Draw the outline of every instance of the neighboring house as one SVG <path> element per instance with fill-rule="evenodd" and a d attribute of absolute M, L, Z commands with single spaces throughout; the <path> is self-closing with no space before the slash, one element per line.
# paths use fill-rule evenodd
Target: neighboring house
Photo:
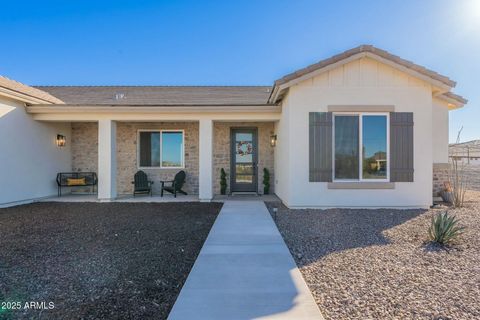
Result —
<path fill-rule="evenodd" d="M 458 143 L 454 143 L 449 145 L 449 155 L 451 158 L 459 160 L 466 164 L 475 165 L 480 165 L 480 140 L 473 140 L 468 142 Z"/>
<path fill-rule="evenodd" d="M 154 182 L 154 194 L 159 192 L 159 179 L 171 178 L 181 168 L 187 172 L 186 192 L 198 194 L 200 201 L 210 201 L 220 190 L 220 171 L 223 167 L 228 173 L 228 192 L 262 192 L 263 167 L 271 172 L 271 189 L 288 207 L 428 207 L 441 184 L 448 161 L 448 112 L 464 105 L 467 100 L 450 92 L 456 83 L 446 77 L 374 47 L 363 45 L 290 74 L 276 81 L 273 86 L 189 87 L 149 86 L 47 86 L 31 87 L 0 77 L 0 178 L 2 185 L 0 204 L 7 205 L 56 194 L 55 175 L 63 171 L 96 171 L 99 177 L 98 198 L 107 201 L 132 192 L 132 179 L 135 172 L 142 168 Z M 57 147 L 55 141 L 57 134 L 67 137 L 65 147 Z"/>

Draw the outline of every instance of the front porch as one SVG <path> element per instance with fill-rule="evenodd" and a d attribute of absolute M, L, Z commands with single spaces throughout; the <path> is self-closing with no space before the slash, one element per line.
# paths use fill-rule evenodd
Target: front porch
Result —
<path fill-rule="evenodd" d="M 180 118 L 153 119 L 149 121 L 140 121 L 136 119 L 122 120 L 70 121 L 71 133 L 65 138 L 71 153 L 71 172 L 96 172 L 98 177 L 97 195 L 87 195 L 89 188 L 85 187 L 64 188 L 64 196 L 58 199 L 48 198 L 47 201 L 106 201 L 149 202 L 190 201 L 212 201 L 220 192 L 221 168 L 227 173 L 227 194 L 238 191 L 247 191 L 232 188 L 232 183 L 238 182 L 242 183 L 249 182 L 253 189 L 247 190 L 260 195 L 264 193 L 263 174 L 266 168 L 270 175 L 270 193 L 274 195 L 274 147 L 270 141 L 275 132 L 275 117 L 257 117 L 250 115 L 249 118 L 236 119 L 229 117 L 219 119 L 177 120 Z M 167 194 L 163 198 L 159 197 L 161 190 L 161 181 L 170 180 L 182 169 L 186 174 L 186 182 L 183 189 L 189 196 L 180 195 L 175 200 Z M 153 198 L 144 197 L 132 198 L 134 174 L 139 170 L 144 171 L 153 183 Z M 236 155 L 238 140 L 232 136 L 232 131 L 247 129 L 252 130 L 251 141 L 241 141 L 249 146 L 240 155 Z M 165 144 L 166 134 L 177 133 L 180 142 L 177 149 Z M 171 159 L 165 159 L 168 148 L 182 153 L 177 157 L 170 155 Z M 240 163 L 238 167 L 233 162 L 242 157 L 250 159 L 250 164 Z M 232 170 L 237 170 L 240 166 L 242 171 L 231 177 Z M 145 134 L 149 134 L 147 142 L 143 141 Z M 154 137 L 158 142 L 153 143 Z"/>

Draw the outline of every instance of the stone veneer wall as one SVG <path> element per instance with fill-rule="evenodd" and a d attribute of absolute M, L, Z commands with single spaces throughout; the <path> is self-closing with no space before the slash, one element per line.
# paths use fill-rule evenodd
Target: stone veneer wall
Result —
<path fill-rule="evenodd" d="M 198 122 L 157 122 L 153 123 L 133 122 L 117 122 L 117 192 L 120 194 L 129 194 L 133 192 L 133 186 L 131 183 L 134 175 L 138 169 L 137 164 L 137 133 L 139 129 L 148 129 L 163 130 L 167 129 L 178 130 L 184 130 L 184 138 L 185 166 L 184 170 L 187 176 L 184 190 L 190 194 L 198 194 L 199 176 L 198 164 L 199 160 L 199 156 L 198 141 L 199 137 Z M 160 194 L 160 180 L 172 180 L 177 172 L 183 169 L 144 169 L 143 170 L 153 182 L 153 193 Z"/>
<path fill-rule="evenodd" d="M 187 193 L 194 194 L 198 194 L 198 158 L 199 154 L 198 147 L 198 122 L 163 122 L 153 123 L 131 122 L 117 122 L 117 194 L 129 194 L 133 192 L 133 187 L 131 183 L 133 177 L 137 170 L 137 131 L 140 129 L 175 129 L 184 130 L 185 134 L 185 171 L 187 175 L 187 179 L 184 189 Z M 72 123 L 72 171 L 92 171 L 97 172 L 98 164 L 98 123 Z M 153 188 L 154 193 L 160 193 L 160 180 L 172 180 L 174 176 L 180 169 L 144 169 L 150 179 L 154 181 Z"/>
<path fill-rule="evenodd" d="M 72 163 L 72 171 L 88 171 L 97 172 L 98 164 L 98 122 L 72 122 L 71 141 Z"/>
<path fill-rule="evenodd" d="M 214 122 L 213 167 L 213 188 L 214 194 L 220 194 L 220 171 L 223 167 L 227 174 L 227 195 L 230 191 L 230 127 L 258 127 L 258 192 L 263 195 L 263 168 L 267 168 L 270 172 L 270 193 L 274 194 L 274 150 L 270 143 L 270 136 L 274 129 L 274 123 L 270 122 Z"/>
<path fill-rule="evenodd" d="M 443 190 L 444 186 L 444 182 L 449 181 L 449 171 L 450 165 L 447 163 L 434 163 L 433 166 L 433 196 L 439 196 L 439 192 Z"/>

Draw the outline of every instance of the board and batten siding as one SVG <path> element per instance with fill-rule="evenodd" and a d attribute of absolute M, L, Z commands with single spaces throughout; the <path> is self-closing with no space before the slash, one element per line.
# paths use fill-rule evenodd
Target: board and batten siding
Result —
<path fill-rule="evenodd" d="M 292 208 L 319 207 L 327 208 L 334 207 L 401 207 L 428 208 L 432 203 L 432 174 L 433 170 L 432 115 L 433 104 L 431 86 L 427 83 L 415 78 L 389 66 L 365 57 L 325 72 L 290 87 L 282 102 L 282 116 L 277 126 L 278 134 L 278 158 L 277 183 L 284 203 Z M 329 106 L 390 106 L 394 109 L 387 112 L 409 113 L 413 115 L 414 127 L 410 132 L 412 141 L 407 161 L 413 166 L 414 174 L 408 173 L 408 177 L 391 177 L 395 184 L 387 189 L 329 189 L 329 183 L 310 182 L 310 131 L 309 120 L 311 112 L 329 112 Z M 389 156 L 395 158 L 395 141 Z M 400 178 L 404 180 L 414 177 L 412 182 L 399 182 Z M 399 158 L 400 163 L 404 160 Z"/>

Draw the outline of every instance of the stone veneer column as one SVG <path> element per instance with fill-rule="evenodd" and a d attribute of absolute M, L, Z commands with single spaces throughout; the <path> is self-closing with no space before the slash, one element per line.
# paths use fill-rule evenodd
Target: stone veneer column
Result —
<path fill-rule="evenodd" d="M 210 119 L 200 119 L 199 122 L 199 199 L 206 202 L 211 201 L 213 197 L 212 179 L 213 163 L 213 121 Z"/>
<path fill-rule="evenodd" d="M 439 196 L 440 192 L 443 190 L 445 182 L 449 181 L 449 177 L 450 165 L 449 163 L 434 163 L 433 166 L 433 195 L 434 197 Z"/>
<path fill-rule="evenodd" d="M 98 199 L 104 201 L 109 201 L 116 198 L 116 122 L 111 120 L 99 120 L 98 125 Z"/>

